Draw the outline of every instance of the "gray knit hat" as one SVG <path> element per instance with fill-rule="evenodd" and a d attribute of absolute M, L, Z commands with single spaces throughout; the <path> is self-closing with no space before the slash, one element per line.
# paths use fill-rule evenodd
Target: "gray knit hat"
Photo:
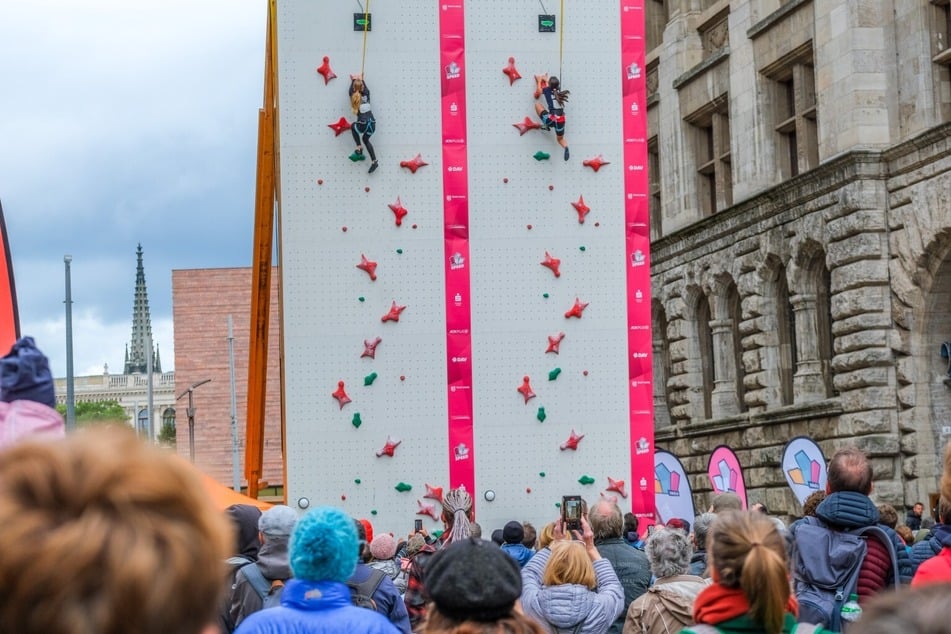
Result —
<path fill-rule="evenodd" d="M 290 536 L 297 522 L 298 518 L 297 512 L 293 509 L 284 505 L 277 505 L 265 511 L 258 520 L 258 527 L 261 532 L 270 537 Z"/>

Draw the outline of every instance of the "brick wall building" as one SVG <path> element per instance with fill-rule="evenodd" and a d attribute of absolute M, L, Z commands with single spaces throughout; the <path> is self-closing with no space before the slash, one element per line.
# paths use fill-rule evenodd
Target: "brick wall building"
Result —
<path fill-rule="evenodd" d="M 244 475 L 244 453 L 246 424 L 251 273 L 250 268 L 172 270 L 172 295 L 176 359 L 175 394 L 182 395 L 190 386 L 207 379 L 212 380 L 192 391 L 196 413 L 194 430 L 195 464 L 223 484 L 232 485 L 231 389 L 229 363 L 228 320 L 230 314 L 233 321 L 236 409 L 239 452 L 239 470 L 242 486 L 246 486 Z M 270 322 L 263 478 L 272 485 L 282 484 L 280 347 L 278 277 L 275 268 L 270 303 Z M 176 403 L 177 453 L 186 457 L 189 453 L 188 398 L 187 394 Z"/>

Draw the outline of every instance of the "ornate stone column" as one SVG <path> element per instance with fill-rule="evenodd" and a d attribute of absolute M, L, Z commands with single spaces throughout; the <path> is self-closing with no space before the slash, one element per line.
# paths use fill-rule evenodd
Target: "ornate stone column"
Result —
<path fill-rule="evenodd" d="M 713 341 L 714 365 L 715 373 L 712 397 L 712 410 L 713 418 L 719 418 L 739 413 L 739 408 L 736 392 L 736 373 L 734 351 L 733 324 L 730 319 L 712 319 L 709 323 Z"/>
<path fill-rule="evenodd" d="M 797 294 L 789 299 L 795 313 L 797 354 L 798 358 L 794 379 L 794 403 L 822 400 L 826 395 L 825 381 L 822 372 L 822 365 L 819 353 L 817 323 L 817 299 L 815 294 Z"/>

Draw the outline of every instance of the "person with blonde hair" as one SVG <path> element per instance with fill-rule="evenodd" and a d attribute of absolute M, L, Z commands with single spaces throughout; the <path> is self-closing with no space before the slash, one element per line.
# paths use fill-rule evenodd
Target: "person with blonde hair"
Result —
<path fill-rule="evenodd" d="M 538 534 L 538 550 L 541 550 L 550 546 L 550 545 L 555 539 L 554 533 L 557 522 L 552 521 L 545 525 Z"/>
<path fill-rule="evenodd" d="M 223 594 L 230 535 L 226 519 L 210 502 L 195 471 L 177 456 L 143 444 L 127 429 L 103 427 L 80 431 L 59 441 L 26 441 L 4 452 L 0 465 L 0 568 L 4 597 L 0 604 L 0 631 L 21 634 L 116 634 L 127 631 L 142 634 L 212 634 L 217 631 L 216 612 Z"/>
<path fill-rule="evenodd" d="M 790 587 L 785 540 L 771 520 L 762 514 L 743 511 L 726 511 L 718 514 L 710 528 L 707 545 L 709 564 L 713 583 L 697 595 L 694 604 L 693 617 L 698 625 L 680 631 L 685 634 L 704 634 L 708 632 L 759 634 L 783 634 L 828 631 L 812 625 L 797 624 L 798 605 Z"/>
<path fill-rule="evenodd" d="M 357 149 L 349 157 L 354 162 L 364 160 L 363 149 L 365 147 L 371 158 L 371 163 L 368 173 L 373 173 L 378 167 L 378 163 L 373 146 L 370 142 L 370 138 L 375 132 L 376 121 L 370 105 L 370 91 L 361 75 L 352 76 L 349 92 L 351 108 L 357 118 L 351 125 L 351 132 Z"/>
<path fill-rule="evenodd" d="M 522 570 L 522 608 L 527 615 L 539 621 L 547 631 L 553 634 L 568 632 L 575 634 L 605 634 L 624 608 L 624 591 L 610 562 L 602 557 L 594 543 L 594 534 L 586 518 L 582 516 L 582 532 L 573 531 L 574 540 L 565 539 L 563 522 L 559 521 L 554 530 L 555 541 L 537 553 Z"/>

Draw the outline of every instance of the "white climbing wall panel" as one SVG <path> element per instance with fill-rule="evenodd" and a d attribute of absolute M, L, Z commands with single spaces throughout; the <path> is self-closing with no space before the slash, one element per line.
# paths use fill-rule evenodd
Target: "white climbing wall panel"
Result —
<path fill-rule="evenodd" d="M 288 503 L 333 504 L 372 521 L 378 530 L 408 532 L 421 503 L 439 505 L 424 496 L 427 484 L 449 489 L 453 460 L 470 460 L 477 517 L 487 534 L 512 519 L 529 520 L 539 527 L 557 516 L 556 504 L 565 493 L 596 499 L 612 479 L 631 482 L 633 445 L 651 429 L 637 430 L 631 422 L 627 245 L 626 239 L 621 34 L 622 0 L 565 0 L 563 16 L 556 0 L 547 1 L 559 32 L 538 32 L 538 0 L 485 0 L 449 3 L 414 0 L 373 0 L 364 62 L 364 33 L 352 30 L 357 3 L 304 0 L 278 2 L 282 317 Z M 465 173 L 468 199 L 468 290 L 457 300 L 471 315 L 471 348 L 462 352 L 447 345 L 447 314 L 455 300 L 445 242 L 447 217 L 443 177 L 450 168 Z M 451 80 L 440 61 L 442 12 L 457 10 L 464 6 L 465 167 L 444 162 L 444 83 Z M 534 74 L 559 74 L 572 95 L 566 110 L 571 159 L 565 162 L 553 132 L 532 130 L 521 136 L 514 125 L 534 116 Z M 369 176 L 369 161 L 348 161 L 354 145 L 348 129 L 337 137 L 329 126 L 342 117 L 352 120 L 347 93 L 350 75 L 363 65 L 378 129 L 372 139 L 381 167 Z M 472 425 L 469 452 L 455 453 L 449 399 L 456 385 L 447 385 L 447 367 L 469 367 Z M 375 282 L 357 266 L 363 256 L 377 263 Z M 584 435 L 576 451 L 559 449 L 573 431 Z M 581 319 L 564 317 L 577 299 L 588 304 Z M 341 380 L 351 401 L 341 408 L 332 396 Z M 512 56 L 522 78 L 512 83 L 503 71 Z M 381 321 L 394 302 L 405 307 L 398 321 Z M 362 357 L 365 340 L 381 339 L 374 358 Z M 526 403 L 518 389 L 526 375 L 536 396 Z M 428 164 L 413 172 L 399 164 L 418 155 Z M 377 456 L 389 437 L 400 442 L 393 456 Z M 559 277 L 541 263 L 547 253 L 560 260 Z M 337 78 L 326 81 L 316 70 L 326 58 Z M 547 352 L 548 337 L 564 333 L 558 354 Z M 399 227 L 389 206 L 399 202 L 408 212 Z M 600 156 L 610 163 L 596 171 L 582 161 Z M 582 225 L 572 202 L 591 208 Z M 550 154 L 548 161 L 532 158 L 538 151 Z M 408 492 L 395 490 L 399 482 L 413 486 Z M 439 523 L 423 518 L 431 530 Z"/>

